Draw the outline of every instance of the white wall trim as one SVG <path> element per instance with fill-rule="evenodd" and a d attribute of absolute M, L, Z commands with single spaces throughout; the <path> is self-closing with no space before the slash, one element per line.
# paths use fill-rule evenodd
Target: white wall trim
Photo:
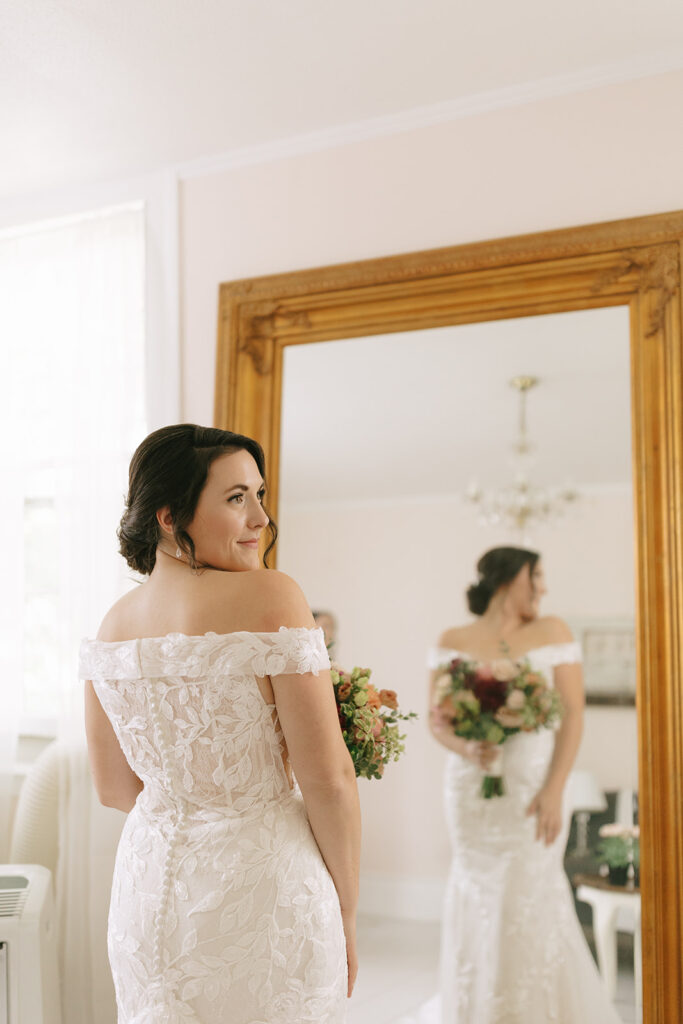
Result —
<path fill-rule="evenodd" d="M 653 54 L 473 94 L 456 99 L 410 109 L 389 115 L 376 117 L 231 150 L 219 155 L 201 158 L 176 165 L 176 172 L 180 181 L 217 174 L 241 167 L 285 159 L 303 154 L 356 143 L 384 136 L 397 134 L 498 110 L 671 72 L 683 69 L 683 52 L 661 52 Z"/>
<path fill-rule="evenodd" d="M 376 874 L 361 874 L 360 880 L 359 913 L 393 918 L 393 919 L 437 922 L 441 920 L 446 886 L 445 879 L 428 877 L 424 878 L 412 876 L 391 876 Z"/>

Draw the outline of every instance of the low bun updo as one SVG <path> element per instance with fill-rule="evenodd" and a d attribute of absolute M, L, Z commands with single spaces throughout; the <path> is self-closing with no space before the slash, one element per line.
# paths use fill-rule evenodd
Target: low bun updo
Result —
<path fill-rule="evenodd" d="M 525 565 L 529 565 L 529 572 L 533 572 L 540 556 L 537 552 L 517 547 L 498 547 L 489 550 L 478 560 L 477 567 L 479 578 L 477 583 L 471 585 L 466 592 L 468 607 L 472 614 L 480 616 L 485 613 L 493 596 L 501 586 L 512 582 Z"/>
<path fill-rule="evenodd" d="M 192 568 L 198 568 L 193 540 L 186 530 L 193 518 L 212 463 L 221 456 L 245 449 L 253 458 L 265 482 L 265 458 L 261 446 L 251 438 L 225 430 L 188 424 L 177 424 L 158 429 L 146 437 L 134 453 L 129 470 L 129 487 L 125 509 L 117 532 L 120 553 L 131 568 L 144 575 L 152 573 L 156 560 L 156 550 L 161 537 L 161 530 L 155 513 L 168 505 L 173 520 L 174 540 L 187 557 Z M 270 540 L 264 555 L 264 564 L 277 538 L 277 525 L 269 518 Z"/>
<path fill-rule="evenodd" d="M 467 590 L 466 594 L 469 610 L 474 614 L 478 616 L 483 615 L 487 608 L 494 591 L 486 580 L 482 579 L 477 583 L 470 586 Z"/>

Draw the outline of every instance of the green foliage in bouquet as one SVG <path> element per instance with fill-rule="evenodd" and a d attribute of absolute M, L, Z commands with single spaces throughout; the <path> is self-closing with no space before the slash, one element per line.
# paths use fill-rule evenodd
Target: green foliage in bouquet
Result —
<path fill-rule="evenodd" d="M 398 760 L 405 750 L 405 735 L 400 733 L 398 722 L 418 717 L 415 712 L 403 713 L 399 710 L 396 692 L 388 689 L 377 690 L 370 682 L 371 670 L 357 667 L 349 673 L 334 665 L 331 670 L 339 719 L 345 743 L 351 755 L 357 777 L 381 779 L 386 763 Z"/>

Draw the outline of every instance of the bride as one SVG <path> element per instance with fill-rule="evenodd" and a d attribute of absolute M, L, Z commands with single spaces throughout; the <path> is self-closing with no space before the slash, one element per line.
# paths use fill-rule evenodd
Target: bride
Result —
<path fill-rule="evenodd" d="M 580 928 L 563 864 L 570 815 L 565 798 L 565 785 L 581 739 L 584 700 L 580 648 L 560 618 L 539 616 L 540 599 L 546 591 L 539 554 L 519 548 L 501 547 L 488 551 L 478 562 L 479 581 L 466 592 L 470 609 L 477 618 L 474 623 L 445 631 L 430 659 L 433 668 L 430 731 L 449 752 L 445 781 L 445 811 L 452 847 L 452 860 L 444 908 L 440 972 L 440 998 L 431 1003 L 429 1019 L 455 1024 L 618 1024 L 618 1017 L 607 996 Z M 490 766 L 496 749 L 490 744 L 458 738 L 435 707 L 434 686 L 440 667 L 456 654 L 484 663 L 501 657 L 524 658 L 558 690 L 565 710 L 559 730 L 515 734 L 503 746 L 504 797 L 485 800 L 480 796 L 481 774 Z"/>
<path fill-rule="evenodd" d="M 356 927 L 360 825 L 355 771 L 341 734 L 322 630 L 317 628 L 302 592 L 289 576 L 262 568 L 260 542 L 264 530 L 274 543 L 275 530 L 264 507 L 265 469 L 262 448 L 249 437 L 187 423 L 160 428 L 142 442 L 131 461 L 129 494 L 119 532 L 121 554 L 146 580 L 110 608 L 95 640 L 83 641 L 80 672 L 86 680 L 86 732 L 95 786 L 102 803 L 129 812 L 117 853 L 108 928 L 108 943 L 120 1024 L 342 1024 L 357 972 Z"/>

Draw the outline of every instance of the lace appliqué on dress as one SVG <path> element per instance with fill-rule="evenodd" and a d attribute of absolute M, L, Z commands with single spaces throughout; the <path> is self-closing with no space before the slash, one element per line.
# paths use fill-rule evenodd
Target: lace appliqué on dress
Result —
<path fill-rule="evenodd" d="M 345 1021 L 346 1006 L 346 961 L 344 936 L 337 894 L 310 828 L 299 790 L 291 790 L 281 755 L 281 733 L 273 707 L 264 702 L 256 678 L 265 675 L 317 673 L 330 664 L 321 629 L 282 629 L 277 633 L 231 633 L 190 637 L 179 634 L 114 643 L 84 641 L 81 651 L 80 675 L 91 680 L 130 765 L 145 785 L 126 822 L 117 853 L 107 938 L 121 1024 L 289 1024 Z"/>
<path fill-rule="evenodd" d="M 618 1018 L 605 991 L 579 925 L 562 860 L 568 834 L 569 808 L 566 804 L 562 833 L 550 847 L 536 839 L 536 819 L 527 815 L 529 804 L 544 783 L 554 748 L 554 733 L 550 730 L 512 735 L 502 746 L 506 795 L 489 801 L 480 799 L 481 769 L 453 752 L 447 755 L 444 794 L 445 815 L 452 847 L 452 862 L 444 901 L 440 973 L 440 1000 L 427 1004 L 422 1015 L 406 1018 L 404 1024 L 551 1024 L 618 1024 Z M 581 662 L 581 645 L 574 642 L 541 646 L 523 654 L 537 671 L 542 672 L 552 686 L 554 667 Z M 430 650 L 427 663 L 435 669 L 457 656 L 476 661 L 467 652 L 438 648 Z"/>
<path fill-rule="evenodd" d="M 83 640 L 80 648 L 79 677 L 94 679 L 139 679 L 178 673 L 195 678 L 207 676 L 213 672 L 225 672 L 233 665 L 242 669 L 251 664 L 254 675 L 259 676 L 312 672 L 317 675 L 321 670 L 330 666 L 322 629 L 295 628 L 281 627 L 278 632 L 255 633 L 244 631 L 223 634 L 207 633 L 202 636 L 190 637 L 181 633 L 172 633 L 165 636 L 113 642 Z"/>

